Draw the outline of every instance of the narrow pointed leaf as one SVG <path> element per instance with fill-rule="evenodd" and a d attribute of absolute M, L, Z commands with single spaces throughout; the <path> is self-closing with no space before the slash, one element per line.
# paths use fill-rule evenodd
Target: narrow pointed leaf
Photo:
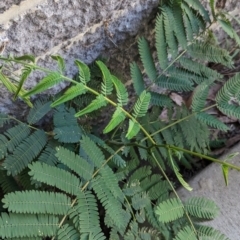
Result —
<path fill-rule="evenodd" d="M 228 185 L 228 181 L 229 167 L 223 164 L 222 166 L 222 170 L 224 178 L 224 180 L 227 187 Z"/>
<path fill-rule="evenodd" d="M 35 56 L 33 55 L 25 55 L 18 57 L 14 57 L 15 60 L 22 61 L 29 61 L 33 63 L 35 63 Z"/>
<path fill-rule="evenodd" d="M 28 97 L 34 94 L 40 93 L 50 88 L 63 80 L 61 74 L 60 74 L 57 72 L 52 72 L 41 80 L 36 86 L 25 94 L 24 93 L 23 97 Z"/>
<path fill-rule="evenodd" d="M 131 139 L 135 136 L 137 135 L 137 134 L 140 130 L 140 128 L 139 123 L 135 122 L 130 119 L 129 122 L 128 132 L 127 133 L 126 138 L 130 140 Z"/>

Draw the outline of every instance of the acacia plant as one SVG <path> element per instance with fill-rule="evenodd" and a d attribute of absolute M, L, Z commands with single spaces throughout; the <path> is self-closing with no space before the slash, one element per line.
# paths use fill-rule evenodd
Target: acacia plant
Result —
<path fill-rule="evenodd" d="M 65 66 L 64 61 L 60 56 L 52 56 L 57 61 L 59 69 L 55 71 L 38 66 L 33 55 L 1 57 L 2 63 L 0 79 L 3 84 L 13 95 L 25 101 L 31 108 L 25 122 L 21 122 L 13 117 L 2 113 L 0 117 L 0 126 L 16 123 L 0 135 L 0 151 L 1 165 L 0 184 L 3 194 L 0 221 L 0 239 L 89 239 L 94 240 L 101 239 L 164 239 L 168 240 L 229 239 L 214 228 L 198 224 L 202 220 L 215 218 L 219 210 L 214 202 L 202 197 L 194 197 L 182 202 L 175 189 L 176 183 L 168 178 L 174 174 L 180 184 L 191 192 L 191 187 L 183 178 L 180 172 L 180 167 L 192 168 L 192 155 L 221 163 L 226 181 L 229 168 L 240 169 L 228 162 L 208 157 L 210 133 L 209 127 L 227 131 L 228 127 L 216 118 L 206 113 L 207 109 L 215 107 L 224 114 L 240 118 L 239 96 L 240 84 L 240 73 L 236 74 L 226 82 L 216 95 L 215 103 L 211 106 L 205 107 L 209 88 L 217 81 L 223 80 L 222 74 L 206 66 L 208 61 L 233 69 L 233 60 L 231 54 L 219 46 L 211 29 L 212 23 L 219 22 L 225 31 L 239 43 L 239 39 L 225 15 L 214 8 L 213 0 L 211 2 L 212 15 L 196 0 L 186 1 L 171 0 L 168 4 L 162 5 L 156 19 L 155 31 L 157 59 L 153 59 L 148 42 L 145 38 L 140 38 L 138 44 L 142 67 L 133 62 L 130 66 L 133 85 L 137 100 L 129 111 L 128 92 L 124 84 L 117 77 L 113 75 L 102 61 L 97 61 L 93 67 L 88 66 L 79 60 L 74 61 L 80 72 L 75 80 L 64 75 Z M 104 127 L 103 133 L 95 133 L 91 124 L 83 124 L 85 119 L 91 120 L 92 114 L 102 109 L 102 113 L 106 112 L 106 106 L 112 109 L 111 117 Z M 191 106 L 179 106 L 165 93 L 153 92 L 153 85 L 164 89 L 181 93 L 193 91 Z M 69 82 L 69 88 L 59 95 L 47 98 L 42 98 L 31 104 L 31 96 L 42 92 L 63 81 Z M 29 90 L 24 89 L 24 83 L 33 71 L 41 71 L 46 75 L 36 86 Z M 37 123 L 46 116 L 52 116 L 53 121 L 47 129 L 41 129 Z M 23 66 L 19 79 L 9 73 L 14 63 Z M 167 121 L 163 121 L 159 116 L 163 110 L 167 110 Z M 101 78 L 98 88 L 93 83 L 100 72 Z M 149 80 L 151 84 L 146 84 L 145 78 Z"/>

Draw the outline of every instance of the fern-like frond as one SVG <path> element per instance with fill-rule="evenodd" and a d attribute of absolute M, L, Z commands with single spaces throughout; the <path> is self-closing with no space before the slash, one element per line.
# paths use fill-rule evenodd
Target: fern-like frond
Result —
<path fill-rule="evenodd" d="M 23 124 L 20 124 L 7 130 L 4 134 L 5 135 L 0 135 L 0 159 L 5 158 L 3 157 L 7 155 L 7 151 L 12 152 L 15 150 L 15 149 L 21 142 L 27 138 L 30 133 L 30 129 L 27 125 Z"/>
<path fill-rule="evenodd" d="M 192 102 L 191 107 L 193 112 L 198 112 L 204 109 L 204 108 L 208 94 L 211 84 L 212 86 L 211 82 L 207 81 L 204 81 L 195 88 L 194 93 L 192 98 Z"/>
<path fill-rule="evenodd" d="M 173 58 L 175 58 L 177 55 L 178 51 L 178 47 L 177 40 L 175 36 L 174 29 L 174 19 L 173 14 L 171 8 L 166 5 L 165 5 L 161 7 L 164 24 L 165 33 L 166 39 L 167 44 L 169 48 L 169 51 Z"/>
<path fill-rule="evenodd" d="M 191 91 L 193 88 L 193 83 L 186 79 L 181 79 L 181 81 L 179 81 L 179 79 L 172 77 L 161 76 L 157 78 L 156 84 L 160 87 L 171 90 L 178 91 Z"/>
<path fill-rule="evenodd" d="M 133 114 L 134 118 L 142 117 L 145 116 L 146 112 L 147 112 L 151 97 L 151 94 L 145 91 L 143 91 L 135 104 L 133 108 L 134 113 Z"/>
<path fill-rule="evenodd" d="M 144 209 L 146 205 L 147 206 L 149 203 L 150 205 L 150 199 L 147 193 L 143 192 L 141 193 L 135 194 L 132 198 L 132 207 L 136 210 Z"/>
<path fill-rule="evenodd" d="M 141 72 L 138 66 L 138 65 L 134 62 L 130 64 L 131 78 L 133 82 L 133 86 L 135 91 L 138 96 L 140 96 L 140 95 L 144 90 L 145 89 L 143 77 Z"/>
<path fill-rule="evenodd" d="M 14 99 L 16 99 L 18 95 L 21 90 L 24 83 L 27 79 L 33 70 L 33 68 L 28 66 L 25 66 L 22 70 L 21 76 L 15 93 Z"/>
<path fill-rule="evenodd" d="M 152 172 L 151 169 L 151 167 L 149 166 L 144 166 L 137 169 L 137 170 L 133 172 L 129 178 L 129 182 L 133 181 L 134 180 L 142 181 L 145 177 L 150 176 Z"/>
<path fill-rule="evenodd" d="M 182 14 L 185 30 L 188 42 L 189 41 L 193 41 L 194 37 L 194 35 L 191 23 L 185 11 L 183 11 L 183 16 Z"/>
<path fill-rule="evenodd" d="M 73 152 L 65 148 L 61 147 L 57 147 L 57 151 L 56 156 L 60 162 L 61 162 L 64 164 L 86 181 L 90 180 L 92 177 L 94 167 L 93 165 L 88 163 L 86 160 L 81 157 L 77 155 Z"/>
<path fill-rule="evenodd" d="M 193 228 L 191 227 L 193 226 L 187 226 L 185 227 L 178 232 L 174 239 L 175 240 L 184 240 L 189 239 L 194 240 L 198 240 L 198 239 Z"/>
<path fill-rule="evenodd" d="M 210 126 L 223 131 L 228 131 L 229 129 L 229 127 L 215 117 L 209 114 L 203 112 L 196 114 L 196 118 L 200 121 Z"/>
<path fill-rule="evenodd" d="M 159 214 L 159 221 L 165 223 L 176 220 L 177 219 L 182 217 L 184 213 L 184 207 L 181 201 L 177 198 L 171 198 L 159 204 L 155 212 L 158 216 Z"/>
<path fill-rule="evenodd" d="M 86 85 L 90 80 L 91 74 L 90 76 L 90 71 L 88 66 L 82 62 L 78 60 L 75 60 L 75 64 L 76 64 L 79 70 L 79 78 L 82 84 Z"/>
<path fill-rule="evenodd" d="M 46 144 L 47 143 L 47 139 L 46 134 L 41 130 L 37 130 L 39 131 L 36 131 L 32 134 L 25 140 L 14 150 L 12 154 L 7 156 L 3 164 L 3 165 L 6 169 L 8 172 L 8 174 L 10 174 L 14 176 L 21 172 L 40 152 Z"/>
<path fill-rule="evenodd" d="M 184 2 L 185 2 L 192 8 L 200 14 L 205 20 L 206 21 L 210 23 L 211 22 L 210 17 L 208 11 L 207 11 L 199 0 L 184 0 Z"/>
<path fill-rule="evenodd" d="M 81 146 L 81 147 L 84 151 L 87 156 L 88 156 L 90 161 L 98 168 L 101 168 L 105 160 L 105 156 L 103 154 L 101 150 L 89 137 L 85 136 L 83 136 L 81 142 L 80 140 Z"/>
<path fill-rule="evenodd" d="M 209 226 L 208 226 L 200 225 L 202 226 L 197 226 L 197 230 L 198 236 L 201 240 L 230 240 L 230 239 L 219 231 Z"/>
<path fill-rule="evenodd" d="M 208 44 L 196 43 L 188 46 L 188 54 L 192 57 L 196 59 L 197 59 L 210 62 L 220 63 L 230 68 L 232 68 L 233 64 L 232 59 L 228 52 L 228 51 L 225 50 L 219 47 Z"/>
<path fill-rule="evenodd" d="M 115 87 L 117 94 L 118 104 L 119 106 L 123 106 L 127 104 L 128 102 L 128 93 L 126 88 L 122 82 L 116 77 L 113 74 L 112 76 L 112 81 Z"/>
<path fill-rule="evenodd" d="M 76 97 L 86 93 L 86 90 L 84 84 L 80 83 L 78 83 L 74 86 L 73 86 L 70 88 L 65 92 L 64 92 L 63 96 L 62 96 L 56 100 L 51 104 L 51 107 L 55 107 Z"/>
<path fill-rule="evenodd" d="M 32 163 L 34 164 L 29 165 L 30 170 L 29 174 L 33 179 L 46 184 L 59 188 L 61 190 L 73 195 L 78 195 L 79 191 L 80 191 L 81 183 L 79 179 L 74 175 L 62 169 L 60 169 L 56 167 L 47 165 L 48 164 L 38 162 Z"/>
<path fill-rule="evenodd" d="M 118 106 L 115 111 L 113 115 L 112 114 L 112 118 L 111 120 L 105 128 L 104 127 L 103 133 L 107 133 L 111 131 L 115 128 L 122 122 L 125 120 L 126 116 L 124 112 L 122 110 L 120 106 Z"/>
<path fill-rule="evenodd" d="M 45 77 L 33 88 L 27 92 L 23 95 L 24 98 L 28 97 L 34 94 L 36 94 L 44 91 L 61 82 L 63 79 L 60 73 L 56 72 L 51 72 L 50 74 Z"/>
<path fill-rule="evenodd" d="M 33 124 L 37 123 L 40 119 L 48 113 L 51 109 L 50 104 L 51 106 L 51 101 L 47 101 L 43 99 L 40 99 L 35 102 L 34 101 L 34 106 L 29 112 L 27 118 L 27 120 L 30 125 Z"/>
<path fill-rule="evenodd" d="M 61 126 L 63 127 L 54 128 L 54 137 L 56 140 L 57 138 L 59 142 L 68 143 L 74 143 L 79 142 L 80 138 L 81 138 L 82 132 L 79 126 Z"/>
<path fill-rule="evenodd" d="M 105 97 L 101 94 L 97 96 L 96 99 L 91 102 L 87 107 L 82 110 L 81 110 L 74 115 L 75 117 L 79 117 L 88 113 L 90 113 L 96 110 L 97 110 L 102 107 L 106 106 L 108 102 L 106 101 Z"/>
<path fill-rule="evenodd" d="M 59 223 L 59 219 L 58 218 L 54 216 L 44 215 L 37 215 L 27 214 L 23 215 L 17 214 L 10 214 L 2 213 L 1 217 L 0 218 L 0 237 L 4 239 L 20 238 L 21 239 L 25 237 L 30 237 L 28 238 L 34 239 L 40 236 L 43 237 L 50 237 L 54 236 L 58 228 Z"/>
<path fill-rule="evenodd" d="M 214 201 L 201 197 L 191 197 L 193 198 L 189 198 L 184 204 L 185 208 L 192 216 L 203 219 L 214 219 L 218 213 L 219 212 L 219 208 L 218 207 L 215 203 Z"/>
<path fill-rule="evenodd" d="M 18 213 L 41 214 L 46 214 L 63 215 L 67 213 L 71 206 L 71 199 L 64 194 L 60 193 L 49 192 L 43 191 L 36 191 L 24 191 L 20 192 L 20 191 L 12 193 L 5 195 L 2 201 L 4 204 L 4 208 L 6 208 L 10 211 L 14 213 Z"/>
<path fill-rule="evenodd" d="M 79 224 L 81 234 L 87 233 L 91 234 L 90 233 L 96 228 L 100 229 L 99 212 L 98 211 L 97 202 L 94 195 L 89 191 L 85 191 L 87 192 L 80 192 L 77 197 L 78 201 L 77 206 L 78 206 L 78 210 Z"/>
<path fill-rule="evenodd" d="M 110 95 L 113 89 L 112 78 L 112 76 L 107 67 L 103 62 L 99 61 L 96 62 L 96 63 L 100 69 L 102 73 L 103 77 L 103 82 L 101 88 L 101 93 L 105 96 Z"/>
<path fill-rule="evenodd" d="M 41 162 L 45 163 L 49 165 L 55 166 L 57 164 L 58 160 L 56 156 L 55 157 L 56 152 L 55 148 L 57 147 L 58 143 L 54 141 L 49 140 L 47 144 L 43 151 L 41 153 L 38 158 L 38 161 Z"/>
<path fill-rule="evenodd" d="M 147 75 L 148 75 L 149 79 L 154 82 L 155 81 L 157 76 L 157 72 L 155 66 L 152 55 L 151 54 L 150 48 L 148 43 L 146 39 L 142 37 L 142 38 L 139 39 L 138 44 L 139 51 L 141 59 L 142 62 Z"/>
<path fill-rule="evenodd" d="M 165 106 L 167 107 L 171 107 L 173 104 L 172 100 L 167 96 L 163 94 L 161 94 L 154 92 L 150 92 L 151 96 L 151 104 L 156 106 L 165 107 Z"/>
<path fill-rule="evenodd" d="M 62 73 L 65 71 L 65 67 L 66 68 L 64 59 L 59 55 L 52 55 L 51 58 L 56 61 L 57 61 L 58 66 L 58 70 Z"/>
<path fill-rule="evenodd" d="M 120 202 L 113 196 L 106 186 L 101 177 L 96 177 L 92 182 L 92 187 L 98 198 L 104 207 L 106 211 L 106 212 L 111 218 L 113 223 L 120 229 L 125 228 L 128 223 L 129 219 L 128 221 L 125 217 L 124 211 L 121 206 Z M 118 209 L 118 211 L 115 210 Z"/>
<path fill-rule="evenodd" d="M 167 68 L 168 64 L 167 46 L 165 35 L 164 28 L 163 16 L 162 15 L 158 15 L 156 19 L 155 32 L 156 43 L 157 55 L 160 66 L 163 70 Z"/>
<path fill-rule="evenodd" d="M 57 127 L 69 126 L 73 125 L 74 126 L 78 125 L 77 120 L 74 116 L 75 112 L 75 109 L 73 108 L 67 108 L 66 106 L 62 105 L 60 105 L 54 110 L 54 114 L 53 118 L 54 126 Z"/>

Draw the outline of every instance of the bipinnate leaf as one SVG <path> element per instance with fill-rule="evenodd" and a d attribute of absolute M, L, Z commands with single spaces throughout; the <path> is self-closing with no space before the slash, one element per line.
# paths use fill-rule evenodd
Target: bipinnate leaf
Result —
<path fill-rule="evenodd" d="M 90 80 L 90 76 L 91 78 L 89 67 L 84 63 L 78 60 L 75 60 L 75 64 L 76 64 L 79 70 L 79 76 L 81 83 L 83 83 L 85 86 Z"/>
<path fill-rule="evenodd" d="M 63 58 L 59 55 L 52 55 L 51 58 L 56 61 L 57 61 L 58 65 L 58 67 L 62 74 L 65 70 L 65 62 Z"/>
<path fill-rule="evenodd" d="M 78 112 L 73 116 L 78 117 L 79 117 L 88 113 L 90 113 L 96 110 L 97 110 L 102 107 L 106 106 L 108 102 L 106 101 L 105 97 L 101 94 L 99 95 L 98 95 L 96 99 L 92 101 L 89 105 L 82 110 Z"/>
<path fill-rule="evenodd" d="M 185 209 L 187 210 L 189 214 L 197 218 L 204 219 L 214 219 L 217 215 L 219 211 L 219 209 L 215 202 L 206 198 L 202 197 L 191 197 L 193 198 L 189 198 L 184 204 Z"/>
<path fill-rule="evenodd" d="M 130 64 L 131 78 L 133 82 L 133 86 L 135 91 L 138 96 L 140 96 L 140 95 L 144 90 L 145 89 L 143 77 L 141 72 L 138 66 L 138 65 L 134 62 Z"/>
<path fill-rule="evenodd" d="M 196 228 L 198 235 L 199 239 L 204 240 L 230 240 L 230 239 L 219 231 L 209 226 L 200 225 L 196 227 Z"/>
<path fill-rule="evenodd" d="M 126 116 L 122 110 L 121 107 L 118 106 L 113 115 L 111 120 L 105 128 L 104 127 L 103 133 L 107 133 L 111 131 L 115 128 L 122 122 L 125 120 Z"/>
<path fill-rule="evenodd" d="M 56 193 L 52 192 L 40 191 L 30 190 L 32 191 L 19 191 L 11 193 L 5 195 L 2 201 L 5 205 L 3 207 L 9 209 L 7 210 L 14 213 L 18 213 L 43 214 L 47 214 L 62 215 L 66 214 L 71 207 L 71 199 L 66 195 L 62 193 Z"/>
<path fill-rule="evenodd" d="M 63 103 L 73 99 L 74 98 L 81 95 L 85 94 L 87 90 L 85 88 L 83 83 L 77 83 L 76 85 L 71 87 L 65 92 L 64 92 L 63 96 L 62 96 L 56 100 L 51 104 L 51 107 L 55 107 Z"/>
<path fill-rule="evenodd" d="M 97 61 L 96 63 L 100 69 L 102 73 L 103 79 L 103 81 L 101 87 L 101 93 L 105 96 L 110 95 L 113 89 L 112 76 L 106 65 L 101 61 Z"/>
<path fill-rule="evenodd" d="M 184 207 L 181 201 L 177 198 L 171 198 L 159 204 L 155 211 L 159 218 L 159 221 L 165 223 L 173 221 L 180 218 L 184 215 Z"/>
<path fill-rule="evenodd" d="M 44 91 L 61 82 L 63 79 L 60 73 L 56 72 L 51 72 L 50 74 L 45 77 L 33 88 L 23 95 L 24 98 L 28 97 L 34 94 L 40 93 Z"/>

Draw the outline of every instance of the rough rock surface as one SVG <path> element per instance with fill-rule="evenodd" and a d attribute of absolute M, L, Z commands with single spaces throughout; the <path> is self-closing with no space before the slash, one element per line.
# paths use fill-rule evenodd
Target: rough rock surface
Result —
<path fill-rule="evenodd" d="M 59 0 L 9 0 L 0 2 L 0 45 L 4 43 L 6 46 L 3 54 L 6 55 L 10 53 L 16 55 L 22 55 L 27 53 L 34 54 L 37 58 L 40 65 L 54 69 L 56 64 L 51 61 L 49 56 L 59 54 L 65 58 L 67 67 L 66 72 L 67 76 L 72 76 L 77 73 L 77 69 L 74 65 L 74 59 L 80 59 L 86 63 L 90 63 L 96 59 L 101 53 L 114 46 L 129 36 L 136 35 L 139 28 L 151 14 L 158 4 L 159 0 L 103 0 L 95 1 Z M 4 87 L 0 86 L 0 111 L 14 113 L 16 109 L 15 110 L 7 92 Z M 39 80 L 42 75 L 35 75 L 26 83 L 25 87 L 33 87 Z M 51 90 L 51 94 L 57 92 L 67 85 L 63 83 Z"/>

